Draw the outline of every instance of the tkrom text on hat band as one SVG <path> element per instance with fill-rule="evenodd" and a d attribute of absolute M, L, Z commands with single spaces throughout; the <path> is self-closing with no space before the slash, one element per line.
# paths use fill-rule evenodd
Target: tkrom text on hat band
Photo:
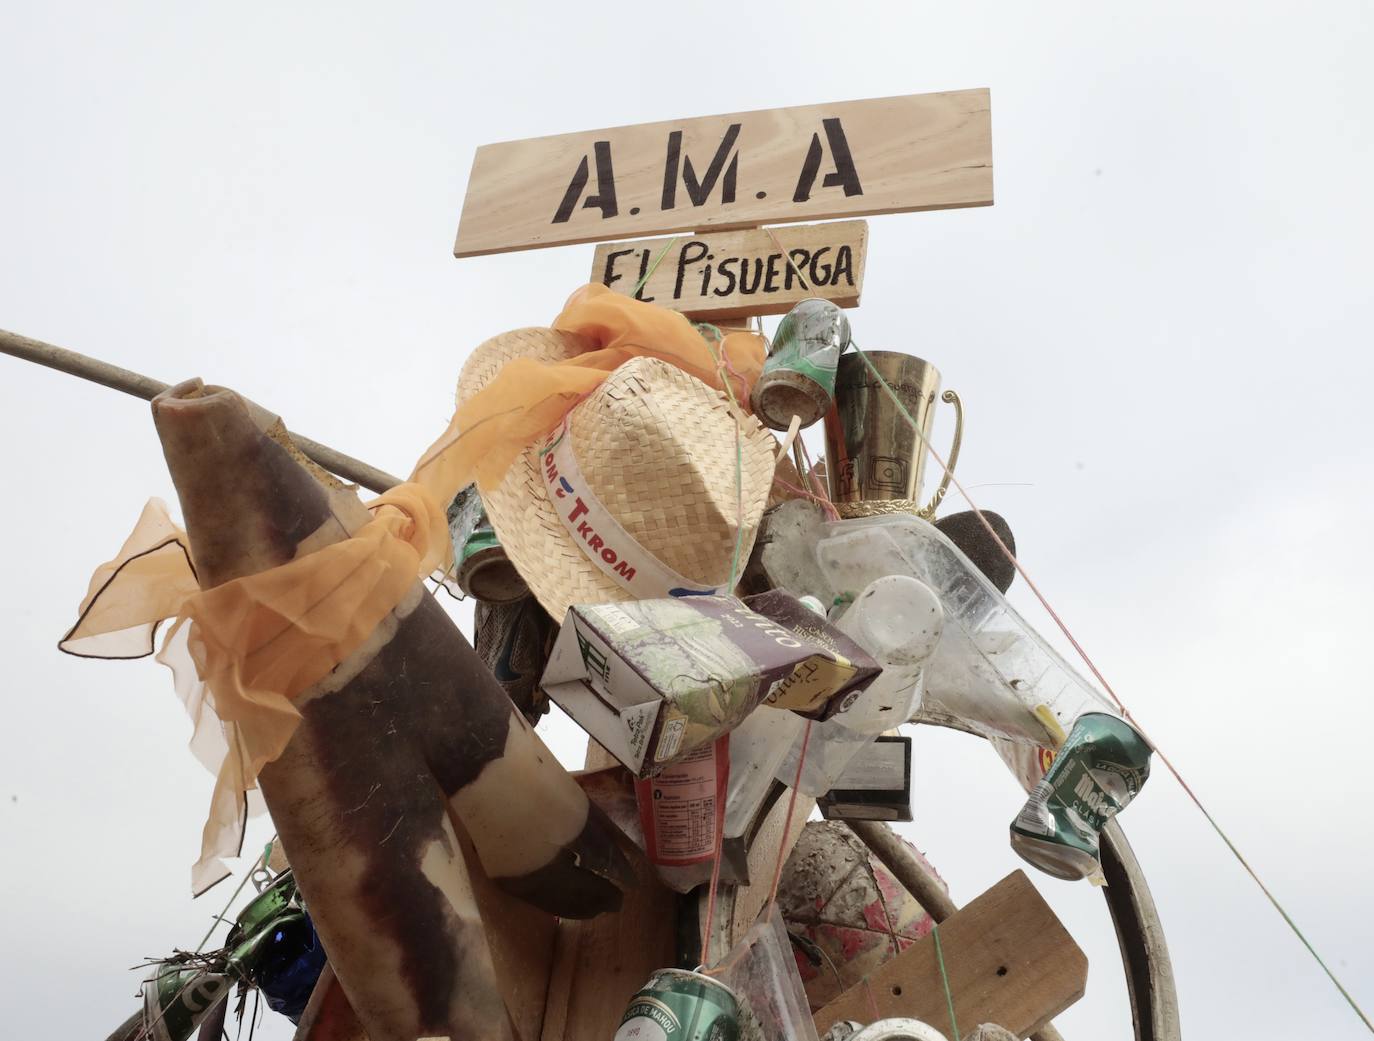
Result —
<path fill-rule="evenodd" d="M 719 589 L 680 575 L 648 550 L 620 525 L 590 489 L 579 467 L 565 420 L 553 437 L 540 451 L 540 466 L 549 500 L 557 516 L 582 551 L 603 573 L 636 598 L 716 594 Z"/>

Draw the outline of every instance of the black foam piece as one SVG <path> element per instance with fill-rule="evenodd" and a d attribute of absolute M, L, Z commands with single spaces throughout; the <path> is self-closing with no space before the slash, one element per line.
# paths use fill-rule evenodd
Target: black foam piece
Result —
<path fill-rule="evenodd" d="M 1002 593 L 1006 592 L 1015 577 L 1015 567 L 972 510 L 946 515 L 935 522 L 935 526 L 959 548 Z M 994 512 L 982 510 L 983 516 L 1012 554 L 1016 554 L 1016 545 L 1011 529 L 1003 517 Z"/>

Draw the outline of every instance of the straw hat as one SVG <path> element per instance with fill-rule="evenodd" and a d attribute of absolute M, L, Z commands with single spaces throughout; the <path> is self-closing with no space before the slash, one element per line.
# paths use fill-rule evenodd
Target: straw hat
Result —
<path fill-rule="evenodd" d="M 673 365 L 655 358 L 639 357 L 623 363 L 567 415 L 567 439 L 588 490 L 638 545 L 673 571 L 708 587 L 727 584 L 738 537 L 740 571 L 748 560 L 772 482 L 777 442 L 754 418 L 734 411 L 724 395 Z M 560 622 L 571 604 L 623 601 L 634 597 L 590 558 L 591 549 L 565 526 L 548 495 L 540 459 L 543 438 L 519 455 L 498 487 L 481 494 L 489 519 L 506 553 L 545 609 Z M 488 384 L 508 361 L 521 356 L 550 363 L 573 357 L 594 346 L 582 337 L 545 328 L 525 328 L 497 336 L 478 346 L 464 367 L 457 386 L 460 405 Z M 737 430 L 739 491 L 737 495 Z"/>

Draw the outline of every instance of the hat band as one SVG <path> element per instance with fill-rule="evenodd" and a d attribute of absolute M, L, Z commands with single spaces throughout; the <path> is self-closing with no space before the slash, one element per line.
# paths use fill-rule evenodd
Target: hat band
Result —
<path fill-rule="evenodd" d="M 584 555 L 604 574 L 636 599 L 715 594 L 718 589 L 680 575 L 644 547 L 622 527 L 592 492 L 580 469 L 569 437 L 566 417 L 552 439 L 540 450 L 540 466 L 549 499 L 559 519 Z"/>

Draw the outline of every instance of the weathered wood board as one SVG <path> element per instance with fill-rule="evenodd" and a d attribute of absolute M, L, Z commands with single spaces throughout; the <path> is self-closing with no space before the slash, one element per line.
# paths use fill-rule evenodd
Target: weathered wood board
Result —
<path fill-rule="evenodd" d="M 993 200 L 989 90 L 976 89 L 784 108 L 619 127 L 485 145 L 476 151 L 455 245 L 455 255 L 462 257 L 516 250 L 653 235 L 920 210 L 989 205 Z"/>
<path fill-rule="evenodd" d="M 642 278 L 648 277 L 636 297 L 702 320 L 785 313 L 799 300 L 817 296 L 848 308 L 860 303 L 868 236 L 867 221 L 857 220 L 817 224 L 600 244 L 595 251 L 590 279 L 628 296 Z"/>
<path fill-rule="evenodd" d="M 1022 871 L 1011 874 L 946 920 L 938 929 L 957 1021 L 964 1032 L 983 1022 L 997 1023 L 1024 1039 L 1084 995 L 1088 965 L 1086 957 Z M 818 1034 L 822 1034 L 834 1023 L 848 1018 L 867 1023 L 879 1018 L 899 1016 L 920 1019 L 951 1035 L 946 998 L 933 937 L 925 938 L 891 960 L 867 980 L 853 987 L 814 1015 Z"/>
<path fill-rule="evenodd" d="M 637 875 L 635 886 L 625 894 L 622 909 L 582 921 L 560 920 L 553 948 L 553 963 L 542 1020 L 542 1041 L 606 1041 L 613 1036 L 631 997 L 640 989 L 654 970 L 675 964 L 678 895 L 662 886 L 652 865 L 640 852 L 633 860 Z"/>

